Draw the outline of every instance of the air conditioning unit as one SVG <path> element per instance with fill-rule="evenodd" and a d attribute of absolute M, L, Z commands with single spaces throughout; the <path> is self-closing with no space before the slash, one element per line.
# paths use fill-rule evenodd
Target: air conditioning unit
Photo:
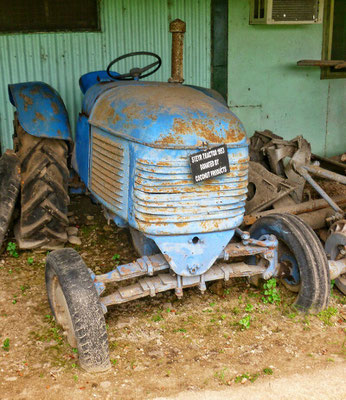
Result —
<path fill-rule="evenodd" d="M 324 0 L 251 0 L 250 15 L 250 24 L 307 24 L 322 23 L 323 7 Z"/>

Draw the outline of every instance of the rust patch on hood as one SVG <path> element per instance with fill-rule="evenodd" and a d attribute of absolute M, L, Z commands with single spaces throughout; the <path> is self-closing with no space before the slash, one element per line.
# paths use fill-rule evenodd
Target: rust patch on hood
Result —
<path fill-rule="evenodd" d="M 59 114 L 59 108 L 56 102 L 52 101 L 51 104 L 52 109 L 55 115 L 56 113 L 56 115 Z"/>
<path fill-rule="evenodd" d="M 155 142 L 155 144 L 162 145 L 167 145 L 172 144 L 174 145 L 179 144 L 184 144 L 184 142 L 181 136 L 176 135 L 172 133 L 169 133 L 169 134 L 160 139 Z"/>
<path fill-rule="evenodd" d="M 124 107 L 122 111 L 129 120 L 143 119 L 147 117 L 146 112 L 146 107 L 141 106 L 137 104 L 131 104 L 125 107 Z"/>
<path fill-rule="evenodd" d="M 24 101 L 24 110 L 26 111 L 28 110 L 28 106 L 29 106 L 33 105 L 33 101 L 32 98 L 31 98 L 23 93 L 20 93 L 19 95 Z"/>
<path fill-rule="evenodd" d="M 38 112 L 35 112 L 35 117 L 33 121 L 36 122 L 37 120 L 44 121 L 47 119 L 43 116 L 44 115 Z"/>
<path fill-rule="evenodd" d="M 191 135 L 195 135 L 204 139 L 208 142 L 217 144 L 228 143 L 232 143 L 240 141 L 244 139 L 245 135 L 243 131 L 239 129 L 237 122 L 235 117 L 231 116 L 226 118 L 229 120 L 229 124 L 236 124 L 237 129 L 233 129 L 231 128 L 225 131 L 222 128 L 218 127 L 216 121 L 212 120 L 207 120 L 203 119 L 199 120 L 195 119 L 188 121 L 178 118 L 175 119 L 174 124 L 172 129 L 174 134 L 175 143 L 178 143 L 178 138 L 187 134 Z"/>

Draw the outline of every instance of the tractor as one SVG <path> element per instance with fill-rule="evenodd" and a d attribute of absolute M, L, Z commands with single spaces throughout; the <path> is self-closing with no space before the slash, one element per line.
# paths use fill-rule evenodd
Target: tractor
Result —
<path fill-rule="evenodd" d="M 120 227 L 128 227 L 140 258 L 128 264 L 119 266 L 107 273 L 96 275 L 88 268 L 79 254 L 72 248 L 55 250 L 46 257 L 46 285 L 49 303 L 56 321 L 61 325 L 71 346 L 78 348 L 80 366 L 90 372 L 104 371 L 110 367 L 108 343 L 104 314 L 109 306 L 172 290 L 181 298 L 184 288 L 197 286 L 204 293 L 207 282 L 236 277 L 261 277 L 266 280 L 275 277 L 285 280 L 287 286 L 297 293 L 294 305 L 303 310 L 320 310 L 327 306 L 330 287 L 330 269 L 324 249 L 312 229 L 295 216 L 275 214 L 259 219 L 248 232 L 240 229 L 244 217 L 248 180 L 248 142 L 242 122 L 230 111 L 221 95 L 210 89 L 183 84 L 182 71 L 183 39 L 185 24 L 179 20 L 171 22 L 172 42 L 172 77 L 166 82 L 140 81 L 161 67 L 161 58 L 153 53 L 137 52 L 124 55 L 112 61 L 106 70 L 87 73 L 80 78 L 80 87 L 84 97 L 77 124 L 72 166 L 95 200 L 103 207 L 106 217 Z M 16 137 L 20 149 L 40 149 L 41 158 L 36 157 L 33 166 L 23 165 L 26 180 L 25 219 L 20 229 L 24 235 L 33 225 L 41 235 L 37 240 L 44 240 L 50 234 L 50 240 L 63 240 L 64 210 L 67 204 L 66 181 L 68 172 L 65 163 L 72 142 L 66 109 L 56 90 L 41 82 L 10 85 L 10 99 L 16 107 L 16 124 L 20 126 L 20 134 Z M 112 72 L 113 65 L 123 59 L 140 55 L 153 57 L 154 61 L 143 67 L 135 67 L 125 73 Z M 55 180 L 54 190 L 50 191 L 46 184 L 39 186 L 37 180 L 45 181 L 44 173 L 49 173 Z M 38 192 L 45 202 L 36 216 L 31 213 Z M 121 282 L 111 294 L 103 295 L 107 284 Z M 333 262 L 340 272 L 346 266 L 344 259 Z"/>

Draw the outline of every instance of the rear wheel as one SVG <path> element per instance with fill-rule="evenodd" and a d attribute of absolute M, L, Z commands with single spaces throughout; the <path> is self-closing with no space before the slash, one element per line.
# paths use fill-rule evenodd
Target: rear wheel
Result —
<path fill-rule="evenodd" d="M 2 245 L 11 221 L 18 195 L 20 186 L 20 163 L 18 158 L 12 150 L 7 150 L 1 158 L 0 161 L 0 182 L 1 186 L 0 195 L 0 253 L 1 251 Z"/>
<path fill-rule="evenodd" d="M 54 251 L 47 256 L 46 267 L 46 285 L 49 303 L 53 314 L 58 324 L 62 326 L 70 346 L 78 348 L 79 361 L 82 368 L 89 372 L 99 372 L 104 371 L 110 368 L 108 343 L 105 320 L 97 292 L 88 270 L 82 259 L 76 251 L 72 249 L 63 249 Z"/>
<path fill-rule="evenodd" d="M 49 249 L 60 248 L 67 240 L 66 229 L 68 225 L 67 208 L 69 203 L 68 186 L 69 171 L 67 166 L 68 144 L 62 140 L 40 138 L 27 134 L 15 119 L 15 133 L 14 144 L 21 163 L 21 211 L 20 220 L 15 230 L 16 238 L 20 248 L 29 249 L 40 247 Z"/>
<path fill-rule="evenodd" d="M 294 304 L 299 308 L 306 311 L 310 309 L 318 311 L 326 307 L 328 303 L 330 282 L 328 261 L 321 243 L 312 229 L 296 216 L 287 214 L 271 214 L 260 219 L 253 224 L 250 230 L 251 237 L 258 239 L 265 234 L 273 234 L 278 240 L 278 259 L 280 266 L 280 270 L 285 286 L 293 292 L 297 292 L 297 296 Z"/>

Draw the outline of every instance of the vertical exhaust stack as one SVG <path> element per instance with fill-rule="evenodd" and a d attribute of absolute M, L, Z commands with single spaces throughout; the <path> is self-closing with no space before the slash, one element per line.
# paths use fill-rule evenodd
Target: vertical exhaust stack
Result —
<path fill-rule="evenodd" d="M 171 78 L 169 78 L 168 82 L 173 83 L 184 83 L 183 74 L 183 46 L 184 34 L 186 31 L 186 23 L 180 19 L 176 19 L 170 23 L 170 31 L 172 34 L 172 49 L 171 72 Z"/>

